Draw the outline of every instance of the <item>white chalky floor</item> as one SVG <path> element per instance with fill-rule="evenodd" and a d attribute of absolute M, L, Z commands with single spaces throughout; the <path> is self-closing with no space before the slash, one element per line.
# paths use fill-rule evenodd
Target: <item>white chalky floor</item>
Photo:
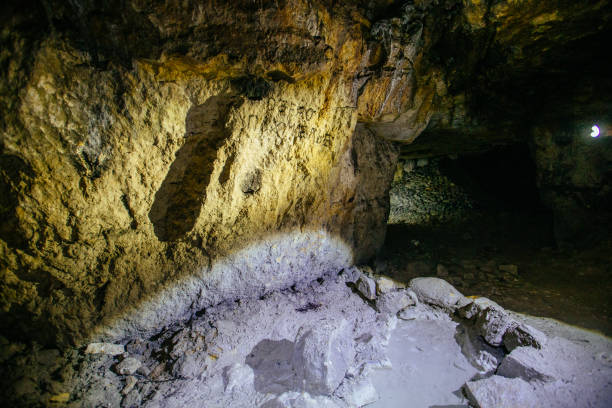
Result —
<path fill-rule="evenodd" d="M 390 369 L 374 369 L 370 377 L 380 397 L 379 401 L 371 405 L 372 408 L 391 408 L 468 407 L 467 402 L 460 390 L 463 384 L 474 376 L 478 372 L 466 359 L 454 337 L 457 324 L 451 321 L 433 320 L 415 320 L 411 321 L 400 321 L 392 335 L 387 348 L 387 355 L 392 365 Z"/>

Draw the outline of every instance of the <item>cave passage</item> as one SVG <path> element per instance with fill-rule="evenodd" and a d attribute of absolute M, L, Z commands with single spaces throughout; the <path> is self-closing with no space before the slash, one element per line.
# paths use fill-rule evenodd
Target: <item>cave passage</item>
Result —
<path fill-rule="evenodd" d="M 537 182 L 537 170 L 533 153 L 526 143 L 516 143 L 482 152 L 431 158 L 413 158 L 400 161 L 391 192 L 391 216 L 385 243 L 376 266 L 394 279 L 406 282 L 418 276 L 439 276 L 469 294 L 493 298 L 506 308 L 539 316 L 546 316 L 612 334 L 610 287 L 607 277 L 609 273 L 609 242 L 605 240 L 596 241 L 589 247 L 576 250 L 565 241 L 558 241 L 555 232 L 555 223 L 564 223 L 565 219 L 556 219 L 553 212 L 543 201 Z M 599 226 L 594 224 L 587 230 L 593 234 Z M 581 241 L 570 242 L 578 246 Z"/>
<path fill-rule="evenodd" d="M 499 147 L 480 153 L 461 155 L 454 159 L 445 158 L 440 161 L 441 172 L 449 177 L 452 181 L 468 190 L 468 194 L 474 197 L 477 207 L 494 211 L 503 211 L 518 212 L 525 211 L 541 213 L 543 217 L 550 217 L 550 211 L 542 203 L 537 186 L 536 175 L 536 169 L 532 156 L 526 143 L 519 143 L 508 146 Z"/>

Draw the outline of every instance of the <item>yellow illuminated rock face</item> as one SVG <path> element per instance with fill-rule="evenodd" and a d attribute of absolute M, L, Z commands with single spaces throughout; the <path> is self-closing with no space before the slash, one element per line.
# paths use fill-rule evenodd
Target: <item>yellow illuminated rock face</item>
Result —
<path fill-rule="evenodd" d="M 411 142 L 426 128 L 436 109 L 452 106 L 452 113 L 441 112 L 451 127 L 454 113 L 466 111 L 460 94 L 449 95 L 443 64 L 434 64 L 428 56 L 442 23 L 447 31 L 454 25 L 439 17 L 451 12 L 424 1 L 388 17 L 389 0 L 360 6 L 347 2 L 274 1 L 254 2 L 245 0 L 222 4 L 181 2 L 173 5 L 134 1 L 121 10 L 102 4 L 100 9 L 77 8 L 53 0 L 26 12 L 17 8 L 1 33 L 0 119 L 1 151 L 0 303 L 2 328 L 32 336 L 44 342 L 79 342 L 129 311 L 194 275 L 206 286 L 206 272 L 226 258 L 254 244 L 263 245 L 280 232 L 296 237 L 318 230 L 348 247 L 352 258 L 334 266 L 371 259 L 383 241 L 388 210 L 388 192 L 399 149 L 388 140 Z M 472 1 L 452 16 L 475 30 L 484 25 L 483 2 Z M 536 26 L 557 23 L 560 17 L 542 6 L 529 19 Z M 317 256 L 316 251 L 290 247 L 287 258 Z M 494 12 L 510 14 L 525 9 L 513 1 Z M 269 263 L 264 255 L 256 262 Z"/>
<path fill-rule="evenodd" d="M 2 236 L 2 310 L 8 314 L 23 309 L 41 323 L 62 333 L 51 341 L 78 340 L 87 337 L 95 327 L 117 319 L 123 311 L 145 300 L 253 242 L 266 241 L 268 236 L 281 232 L 323 230 L 349 245 L 355 262 L 372 256 L 382 242 L 388 209 L 385 199 L 397 153 L 395 147 L 363 130 L 355 134 L 357 114 L 347 73 L 336 75 L 325 57 L 310 70 L 311 60 L 298 60 L 286 67 L 272 61 L 253 67 L 241 60 L 230 63 L 221 55 L 200 61 L 186 58 L 134 59 L 131 70 L 116 65 L 102 71 L 93 66 L 91 56 L 58 39 L 46 39 L 35 53 L 30 76 L 20 90 L 14 117 L 3 132 L 3 157 L 15 157 L 13 184 L 8 187 L 16 202 L 7 212 L 14 222 Z M 292 80 L 262 81 L 262 95 L 248 93 L 260 85 L 249 78 L 277 70 Z M 337 58 L 356 58 L 355 39 L 337 45 Z M 302 256 L 317 254 L 310 247 Z"/>

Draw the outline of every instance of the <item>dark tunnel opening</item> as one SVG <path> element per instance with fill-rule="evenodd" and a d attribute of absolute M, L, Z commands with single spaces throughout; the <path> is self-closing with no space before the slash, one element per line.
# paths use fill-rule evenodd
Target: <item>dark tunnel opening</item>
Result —
<path fill-rule="evenodd" d="M 518 211 L 536 213 L 544 217 L 551 217 L 550 211 L 543 204 L 537 187 L 536 174 L 536 168 L 526 143 L 519 143 L 514 145 L 499 147 L 486 152 L 476 153 L 460 156 L 455 159 L 445 158 L 440 161 L 440 170 L 457 184 L 463 187 L 475 199 L 476 209 L 487 210 Z"/>

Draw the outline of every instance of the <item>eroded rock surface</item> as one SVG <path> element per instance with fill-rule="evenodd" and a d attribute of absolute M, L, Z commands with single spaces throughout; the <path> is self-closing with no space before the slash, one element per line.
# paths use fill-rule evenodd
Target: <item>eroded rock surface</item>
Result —
<path fill-rule="evenodd" d="M 259 282 L 272 280 L 276 289 L 371 258 L 382 243 L 388 210 L 388 192 L 398 148 L 384 139 L 411 143 L 427 127 L 432 133 L 458 130 L 490 137 L 500 115 L 477 114 L 482 107 L 518 114 L 533 106 L 513 91 L 516 80 L 534 84 L 532 69 L 555 73 L 568 45 L 575 50 L 609 28 L 607 2 L 561 4 L 553 1 L 448 2 L 420 1 L 400 3 L 385 1 L 344 2 L 291 0 L 254 2 L 249 0 L 215 3 L 100 2 L 6 1 L 2 9 L 5 23 L 1 33 L 0 118 L 0 212 L 0 290 L 1 328 L 7 335 L 34 338 L 46 344 L 82 343 L 100 335 L 115 338 L 189 316 L 221 299 L 266 292 Z M 321 247 L 334 240 L 331 250 L 344 244 L 344 254 L 332 262 L 311 247 L 286 243 L 285 260 L 301 265 L 316 257 L 319 264 L 306 277 L 277 260 L 275 237 L 311 236 L 323 232 Z M 246 269 L 230 257 L 258 247 L 257 263 Z M 244 277 L 234 288 L 216 277 L 225 273 Z M 169 313 L 161 313 L 158 305 L 166 300 Z M 495 99 L 499 92 L 508 92 L 509 98 Z"/>

